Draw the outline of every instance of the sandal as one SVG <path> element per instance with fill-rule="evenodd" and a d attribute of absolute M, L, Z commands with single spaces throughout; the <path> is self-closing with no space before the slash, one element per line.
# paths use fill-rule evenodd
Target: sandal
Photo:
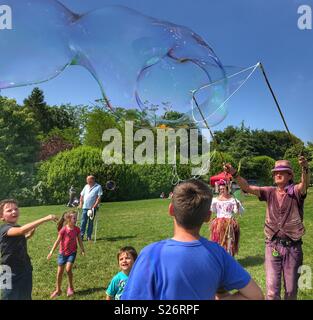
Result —
<path fill-rule="evenodd" d="M 69 287 L 68 286 L 67 293 L 67 297 L 73 296 L 74 294 L 74 290 Z"/>

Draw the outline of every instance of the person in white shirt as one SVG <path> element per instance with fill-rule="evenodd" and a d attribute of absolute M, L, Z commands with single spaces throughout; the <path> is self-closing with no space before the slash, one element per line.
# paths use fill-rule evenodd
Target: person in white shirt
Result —
<path fill-rule="evenodd" d="M 88 221 L 87 236 L 87 240 L 91 242 L 91 238 L 93 230 L 93 223 L 95 215 L 100 203 L 102 194 L 103 194 L 102 188 L 100 184 L 96 183 L 94 176 L 91 175 L 86 178 L 87 183 L 83 189 L 80 195 L 80 202 L 79 207 L 82 208 L 81 232 L 81 234 L 83 240 L 86 229 L 87 223 Z M 88 215 L 88 212 L 91 212 L 92 215 Z"/>
<path fill-rule="evenodd" d="M 216 218 L 212 220 L 210 224 L 211 240 L 218 243 L 225 248 L 225 250 L 233 256 L 238 253 L 239 248 L 239 244 L 240 230 L 238 222 L 235 218 L 237 214 L 243 214 L 244 209 L 240 201 L 231 196 L 228 189 L 229 188 L 225 180 L 220 180 L 218 183 L 219 196 L 212 199 L 211 209 L 212 213 L 216 214 Z"/>

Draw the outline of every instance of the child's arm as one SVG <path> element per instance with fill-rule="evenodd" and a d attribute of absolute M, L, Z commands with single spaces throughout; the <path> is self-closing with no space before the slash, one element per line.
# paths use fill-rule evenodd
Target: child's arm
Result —
<path fill-rule="evenodd" d="M 59 244 L 61 240 L 61 237 L 59 233 L 58 237 L 53 246 L 47 257 L 48 260 L 52 257 L 53 253 Z"/>
<path fill-rule="evenodd" d="M 78 241 L 81 251 L 82 255 L 85 256 L 85 252 L 81 236 L 79 233 L 77 237 Z"/>
<path fill-rule="evenodd" d="M 35 232 L 35 228 L 33 229 L 26 234 L 25 237 L 28 241 L 32 236 L 33 236 Z"/>
<path fill-rule="evenodd" d="M 228 291 L 224 289 L 219 289 L 217 293 L 216 291 L 215 298 L 215 300 L 221 300 L 228 299 L 231 295 L 232 294 Z"/>
<path fill-rule="evenodd" d="M 263 292 L 262 292 L 261 288 L 257 285 L 253 279 L 251 279 L 249 283 L 243 288 L 237 291 L 236 293 L 232 294 L 225 294 L 224 296 L 220 297 L 220 300 L 263 300 L 264 298 Z"/>
<path fill-rule="evenodd" d="M 7 232 L 7 236 L 12 237 L 16 236 L 20 236 L 24 235 L 24 236 L 28 233 L 33 229 L 37 228 L 40 225 L 44 223 L 49 221 L 53 221 L 57 222 L 58 220 L 58 218 L 54 215 L 49 215 L 45 217 L 37 220 L 33 222 L 27 224 L 21 227 L 14 227 L 10 228 Z"/>
<path fill-rule="evenodd" d="M 118 284 L 119 280 L 118 280 L 115 275 L 111 281 L 105 292 L 106 294 L 106 300 L 115 300 L 115 297 L 118 291 Z"/>

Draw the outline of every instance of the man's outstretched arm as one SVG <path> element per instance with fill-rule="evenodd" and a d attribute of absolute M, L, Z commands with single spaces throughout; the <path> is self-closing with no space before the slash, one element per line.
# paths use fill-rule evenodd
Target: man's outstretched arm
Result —
<path fill-rule="evenodd" d="M 248 184 L 248 182 L 244 178 L 240 176 L 235 168 L 234 169 L 230 163 L 228 163 L 224 165 L 224 169 L 226 172 L 231 174 L 236 181 L 237 183 L 243 191 L 257 196 L 258 197 L 260 197 L 261 196 L 260 191 L 260 187 L 256 186 L 252 186 Z"/>

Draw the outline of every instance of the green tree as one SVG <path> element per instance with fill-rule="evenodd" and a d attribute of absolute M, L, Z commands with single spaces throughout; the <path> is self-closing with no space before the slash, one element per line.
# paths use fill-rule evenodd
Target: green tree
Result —
<path fill-rule="evenodd" d="M 19 107 L 14 101 L 4 98 L 0 98 L 0 156 L 4 158 L 12 166 L 21 165 L 29 163 L 33 163 L 36 161 L 39 148 L 39 142 L 37 141 L 38 129 L 38 125 L 32 115 L 23 108 Z"/>
<path fill-rule="evenodd" d="M 9 198 L 13 191 L 15 187 L 16 181 L 16 175 L 14 171 L 8 164 L 6 160 L 1 157 L 0 158 L 0 177 L 1 175 L 0 184 L 0 199 Z"/>
<path fill-rule="evenodd" d="M 80 142 L 80 132 L 79 128 L 73 127 L 69 127 L 64 129 L 54 128 L 43 138 L 42 143 L 44 143 L 51 139 L 56 137 L 60 138 L 65 142 L 70 144 L 74 147 L 78 147 L 81 143 Z"/>
<path fill-rule="evenodd" d="M 50 114 L 49 111 L 48 107 L 44 99 L 44 96 L 43 91 L 37 87 L 32 90 L 32 92 L 28 98 L 24 99 L 24 105 L 26 109 L 32 113 L 33 113 L 33 117 L 38 125 L 40 131 L 44 133 L 48 133 L 51 128 Z"/>
<path fill-rule="evenodd" d="M 301 143 L 303 144 L 301 140 L 294 136 L 292 136 L 292 140 L 288 133 L 284 131 L 277 131 L 253 130 L 252 133 L 253 143 L 255 150 L 256 155 L 266 155 L 276 160 L 283 159 L 286 151 L 289 148 L 295 143 Z"/>
<path fill-rule="evenodd" d="M 271 171 L 274 166 L 275 162 L 275 160 L 267 156 L 254 156 L 256 157 L 251 157 L 243 158 L 241 164 L 241 175 L 247 179 L 252 179 L 257 181 L 259 185 L 272 185 L 273 183 L 272 173 Z"/>
<path fill-rule="evenodd" d="M 230 163 L 235 167 L 237 167 L 238 163 L 229 153 L 223 152 L 214 151 L 212 152 L 211 153 L 211 157 L 209 173 L 211 177 L 212 176 L 215 175 L 223 171 L 223 163 Z"/>
<path fill-rule="evenodd" d="M 79 124 L 78 123 L 77 114 L 74 110 L 79 107 L 77 106 L 66 105 L 63 105 L 59 106 L 54 106 L 48 107 L 49 125 L 49 130 L 56 128 L 62 130 L 70 127 L 73 128 L 78 128 Z"/>
<path fill-rule="evenodd" d="M 216 131 L 215 135 L 217 142 L 217 149 L 229 153 L 238 161 L 246 157 L 257 156 L 261 156 L 263 155 L 268 156 L 274 159 L 281 159 L 284 157 L 286 150 L 296 144 L 303 144 L 303 142 L 298 138 L 293 135 L 291 140 L 288 133 L 283 131 L 250 130 L 243 124 L 239 127 L 229 126 L 222 131 Z"/>
<path fill-rule="evenodd" d="M 303 154 L 306 158 L 309 158 L 310 156 L 310 149 L 305 147 L 303 143 L 298 143 L 293 145 L 285 151 L 284 159 L 288 159 L 297 158 L 301 155 Z"/>
<path fill-rule="evenodd" d="M 96 108 L 87 114 L 87 118 L 86 122 L 84 140 L 84 144 L 90 146 L 100 148 L 102 149 L 108 142 L 102 141 L 103 132 L 107 129 L 115 128 L 119 128 L 119 126 L 115 119 L 113 115 L 107 112 L 101 108 Z"/>

